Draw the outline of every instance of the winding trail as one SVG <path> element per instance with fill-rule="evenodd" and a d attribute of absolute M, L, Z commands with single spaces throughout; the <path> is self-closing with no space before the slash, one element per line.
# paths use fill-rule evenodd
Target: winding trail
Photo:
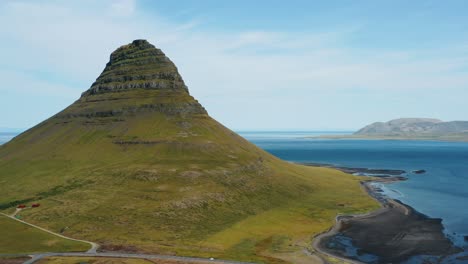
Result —
<path fill-rule="evenodd" d="M 92 247 L 85 253 L 96 253 L 99 247 L 100 246 L 96 243 L 89 241 L 77 239 L 70 238 L 46 229 L 30 223 L 26 222 L 15 217 L 18 212 L 18 210 L 12 215 L 8 215 L 0 212 L 0 214 L 9 218 L 27 225 L 43 231 L 61 238 L 73 241 L 86 243 L 90 245 Z"/>
<path fill-rule="evenodd" d="M 44 258 L 51 257 L 101 257 L 122 258 L 145 259 L 149 259 L 170 260 L 203 263 L 212 263 L 235 264 L 254 264 L 247 262 L 242 262 L 202 258 L 186 257 L 174 256 L 168 255 L 146 254 L 130 254 L 114 252 L 109 252 L 105 253 L 97 252 L 99 248 L 98 244 L 94 242 L 67 237 L 55 232 L 46 229 L 30 223 L 26 222 L 15 217 L 21 210 L 16 210 L 13 214 L 9 215 L 0 212 L 0 215 L 2 215 L 9 218 L 27 225 L 38 229 L 61 238 L 73 241 L 81 242 L 89 244 L 91 247 L 89 250 L 83 253 L 64 253 L 58 252 L 33 254 L 29 255 L 32 258 L 22 264 L 32 264 Z"/>
<path fill-rule="evenodd" d="M 22 264 L 32 264 L 41 259 L 48 257 L 99 257 L 122 258 L 145 259 L 169 260 L 189 262 L 204 263 L 211 263 L 234 264 L 253 264 L 255 263 L 242 262 L 202 258 L 186 257 L 163 255 L 141 254 L 110 253 L 44 253 L 42 254 L 35 255 L 30 259 Z"/>

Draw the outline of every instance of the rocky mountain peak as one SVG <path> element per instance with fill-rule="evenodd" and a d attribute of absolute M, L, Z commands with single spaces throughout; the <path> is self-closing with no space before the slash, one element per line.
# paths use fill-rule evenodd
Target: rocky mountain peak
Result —
<path fill-rule="evenodd" d="M 146 40 L 138 39 L 129 44 L 121 46 L 110 55 L 110 59 L 105 68 L 101 74 L 87 91 L 83 93 L 82 97 L 111 92 L 117 92 L 125 90 L 138 88 L 143 89 L 153 89 L 178 90 L 188 93 L 188 90 L 174 63 L 160 50 Z"/>

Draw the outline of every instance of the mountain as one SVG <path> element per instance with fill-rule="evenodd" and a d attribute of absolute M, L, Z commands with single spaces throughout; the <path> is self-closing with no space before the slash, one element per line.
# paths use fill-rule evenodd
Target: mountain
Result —
<path fill-rule="evenodd" d="M 384 135 L 397 135 L 413 133 L 423 133 L 429 131 L 436 125 L 443 122 L 437 119 L 421 118 L 400 118 L 402 119 L 397 119 L 386 122 L 377 122 L 367 126 L 361 129 L 354 134 L 359 135 L 373 135 L 377 134 Z"/>
<path fill-rule="evenodd" d="M 273 263 L 291 263 L 308 246 L 313 235 L 330 227 L 337 213 L 364 212 L 378 205 L 360 189 L 359 178 L 332 169 L 307 167 L 284 162 L 253 145 L 210 117 L 204 107 L 191 96 L 175 65 L 163 52 L 144 40 L 136 40 L 115 50 L 101 75 L 79 99 L 64 110 L 18 136 L 0 147 L 0 211 L 12 212 L 17 204 L 37 202 L 42 207 L 21 212 L 21 217 L 25 220 L 72 237 L 95 241 L 105 250 L 217 257 Z"/>
<path fill-rule="evenodd" d="M 360 136 L 373 136 L 396 137 L 419 137 L 426 138 L 430 137 L 439 138 L 468 138 L 468 121 L 460 121 L 444 122 L 438 119 L 418 118 L 400 118 L 402 119 L 397 119 L 386 122 L 377 122 L 367 126 L 358 131 L 353 135 Z"/>

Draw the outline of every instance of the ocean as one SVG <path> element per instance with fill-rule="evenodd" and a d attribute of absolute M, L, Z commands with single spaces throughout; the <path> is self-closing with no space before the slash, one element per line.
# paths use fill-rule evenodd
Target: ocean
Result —
<path fill-rule="evenodd" d="M 337 134 L 345 134 L 342 132 L 238 132 L 244 137 L 261 148 L 282 159 L 294 162 L 301 162 L 324 163 L 347 167 L 359 167 L 381 169 L 401 169 L 407 171 L 407 181 L 384 185 L 386 194 L 411 206 L 421 213 L 433 218 L 441 218 L 447 236 L 457 245 L 463 248 L 468 252 L 468 226 L 468 142 L 417 141 L 413 140 L 374 140 L 306 138 L 310 136 Z M 427 171 L 423 174 L 415 174 L 410 172 L 423 169 Z"/>

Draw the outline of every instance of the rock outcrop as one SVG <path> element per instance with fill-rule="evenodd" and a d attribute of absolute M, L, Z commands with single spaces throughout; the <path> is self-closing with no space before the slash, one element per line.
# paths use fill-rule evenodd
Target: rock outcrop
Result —
<path fill-rule="evenodd" d="M 66 122 L 71 118 L 111 118 L 106 121 L 118 121 L 117 117 L 132 115 L 143 112 L 158 112 L 168 115 L 177 115 L 187 117 L 194 115 L 207 115 L 206 111 L 189 93 L 188 89 L 173 62 L 160 50 L 145 40 L 136 40 L 129 44 L 122 46 L 113 52 L 104 70 L 88 90 L 84 92 L 79 100 L 57 116 Z"/>
<path fill-rule="evenodd" d="M 83 93 L 85 97 L 91 95 L 109 92 L 117 92 L 134 88 L 151 89 L 158 89 L 184 91 L 188 93 L 188 89 L 174 64 L 161 50 L 156 48 L 146 40 L 135 40 L 130 44 L 122 46 L 111 54 L 110 59 L 102 73 L 92 85 L 90 89 Z"/>

